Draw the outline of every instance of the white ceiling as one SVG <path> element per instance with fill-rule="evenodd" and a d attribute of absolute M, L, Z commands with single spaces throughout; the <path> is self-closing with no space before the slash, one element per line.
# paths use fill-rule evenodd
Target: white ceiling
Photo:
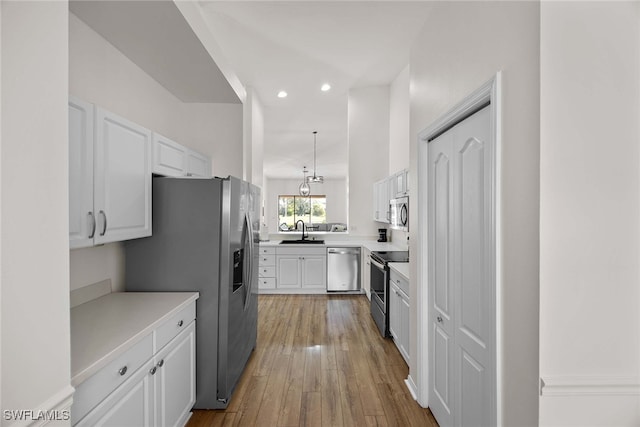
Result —
<path fill-rule="evenodd" d="M 426 1 L 199 1 L 204 17 L 229 66 L 245 87 L 253 88 L 264 108 L 265 131 L 264 142 L 264 175 L 272 177 L 302 177 L 303 165 L 313 171 L 313 131 L 317 130 L 317 172 L 327 178 L 347 176 L 348 148 L 347 96 L 350 88 L 389 84 L 408 63 L 410 45 L 423 26 L 431 4 Z M 238 97 L 172 1 L 152 1 L 71 0 L 70 10 L 183 102 L 239 103 Z M 320 86 L 326 82 L 332 85 L 330 92 L 320 92 Z M 282 99 L 276 97 L 279 90 L 287 90 L 289 97 Z"/>
<path fill-rule="evenodd" d="M 69 10 L 113 45 L 148 74 L 180 100 L 184 102 L 240 103 L 240 100 L 207 51 L 189 26 L 180 12 L 172 1 L 151 1 L 73 0 L 69 2 Z"/>
<path fill-rule="evenodd" d="M 271 177 L 302 177 L 302 166 L 313 169 L 313 131 L 318 130 L 317 172 L 326 177 L 343 177 L 347 175 L 348 160 L 347 133 L 347 95 L 350 88 L 389 84 L 408 63 L 410 44 L 424 24 L 430 6 L 428 2 L 374 1 L 200 1 L 205 18 L 226 59 L 245 86 L 253 88 L 264 106 L 265 126 L 264 175 Z M 320 86 L 327 81 L 333 87 L 329 92 L 320 92 Z M 281 99 L 276 96 L 279 90 L 288 91 L 288 98 Z"/>

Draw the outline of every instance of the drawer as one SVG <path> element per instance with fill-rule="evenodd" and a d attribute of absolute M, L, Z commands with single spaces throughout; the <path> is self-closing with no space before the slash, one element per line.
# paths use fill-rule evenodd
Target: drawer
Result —
<path fill-rule="evenodd" d="M 265 255 L 261 254 L 260 256 L 259 265 L 262 266 L 275 266 L 275 254 L 267 254 Z"/>
<path fill-rule="evenodd" d="M 260 255 L 275 255 L 276 252 L 275 247 L 260 247 L 259 251 Z"/>
<path fill-rule="evenodd" d="M 277 252 L 278 255 L 297 255 L 301 257 L 312 255 L 322 255 L 326 256 L 327 252 L 327 247 L 324 245 L 315 245 L 312 247 L 302 247 L 298 246 L 294 247 L 278 247 Z"/>
<path fill-rule="evenodd" d="M 155 340 L 154 353 L 161 349 L 179 333 L 187 327 L 196 317 L 196 303 L 193 302 L 175 315 L 162 325 L 155 330 Z"/>
<path fill-rule="evenodd" d="M 149 334 L 133 347 L 107 365 L 99 371 L 78 386 L 73 397 L 72 416 L 72 425 L 81 419 L 93 408 L 97 405 L 108 395 L 129 378 L 146 362 L 152 358 L 153 354 L 153 345 L 152 334 Z"/>
<path fill-rule="evenodd" d="M 408 298 L 410 294 L 409 291 L 409 283 L 401 276 L 394 271 L 391 271 L 390 276 L 390 281 L 391 281 L 396 284 L 401 291 L 402 291 Z"/>
<path fill-rule="evenodd" d="M 275 266 L 271 266 L 267 267 L 260 266 L 259 269 L 259 276 L 260 278 L 264 278 L 275 277 L 276 273 L 276 268 Z"/>
<path fill-rule="evenodd" d="M 275 277 L 260 277 L 258 281 L 259 283 L 259 288 L 262 289 L 275 289 L 276 285 L 276 281 Z"/>

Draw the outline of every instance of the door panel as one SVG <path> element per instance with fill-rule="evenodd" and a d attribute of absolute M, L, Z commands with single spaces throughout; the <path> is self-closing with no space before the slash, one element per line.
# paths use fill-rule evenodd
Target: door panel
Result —
<path fill-rule="evenodd" d="M 484 144 L 476 138 L 469 138 L 458 153 L 459 159 L 459 164 L 457 180 L 460 184 L 457 203 L 459 207 L 456 211 L 458 218 L 459 241 L 457 245 L 460 252 L 457 258 L 457 269 L 461 272 L 459 290 L 460 294 L 458 300 L 461 306 L 459 312 L 460 331 L 466 334 L 483 346 L 487 326 L 483 319 L 485 302 L 482 297 L 484 290 L 483 282 L 485 278 L 484 271 L 484 208 Z M 460 130 L 464 130 L 467 123 Z"/>
<path fill-rule="evenodd" d="M 453 199 L 451 178 L 452 140 L 451 135 L 445 134 L 429 144 L 429 155 L 430 159 L 428 175 L 429 179 L 429 233 L 433 237 L 429 242 L 430 293 L 432 304 L 430 308 L 431 335 L 430 340 L 434 350 L 431 365 L 431 378 L 429 406 L 441 427 L 453 426 L 452 402 L 452 389 L 454 378 L 452 358 L 453 352 L 453 330 L 452 305 L 453 291 L 452 286 L 453 272 L 451 262 L 453 255 L 453 244 L 451 232 Z"/>
<path fill-rule="evenodd" d="M 450 205 L 449 194 L 450 190 L 449 177 L 449 159 L 444 153 L 440 153 L 435 162 L 434 190 L 435 192 L 434 204 L 435 216 L 435 245 L 433 254 L 435 267 L 435 291 L 434 308 L 449 319 L 450 282 L 449 284 L 449 231 Z"/>
<path fill-rule="evenodd" d="M 486 371 L 482 365 L 467 353 L 463 351 L 461 353 L 460 370 L 461 374 L 460 383 L 460 398 L 458 412 L 460 415 L 460 426 L 489 426 L 490 424 L 486 416 L 488 407 L 487 394 L 485 393 L 486 387 Z"/>
<path fill-rule="evenodd" d="M 434 367 L 438 368 L 432 370 L 434 377 L 434 383 L 433 390 L 438 401 L 430 404 L 433 409 L 436 403 L 439 407 L 439 421 L 444 417 L 445 419 L 451 416 L 450 403 L 451 398 L 450 389 L 450 375 L 448 374 L 450 370 L 450 349 L 451 347 L 449 335 L 441 328 L 435 326 L 433 345 Z"/>
<path fill-rule="evenodd" d="M 493 170 L 492 151 L 489 146 L 491 134 L 490 111 L 487 107 L 464 120 L 430 142 L 428 148 L 428 195 L 429 259 L 431 308 L 430 323 L 432 354 L 429 406 L 441 426 L 490 425 L 494 423 L 495 369 L 495 303 L 492 265 L 493 255 L 493 195 Z"/>

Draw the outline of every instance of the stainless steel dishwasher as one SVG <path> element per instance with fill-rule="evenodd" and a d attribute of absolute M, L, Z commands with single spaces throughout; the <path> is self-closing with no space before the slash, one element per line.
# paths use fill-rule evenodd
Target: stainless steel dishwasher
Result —
<path fill-rule="evenodd" d="M 348 291 L 352 292 L 361 290 L 360 279 L 360 258 L 361 251 L 359 247 L 329 247 L 327 250 L 327 291 L 331 292 L 340 291 Z"/>

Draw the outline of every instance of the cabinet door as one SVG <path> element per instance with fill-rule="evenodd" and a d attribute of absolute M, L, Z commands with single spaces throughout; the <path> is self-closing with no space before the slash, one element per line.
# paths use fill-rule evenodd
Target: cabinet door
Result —
<path fill-rule="evenodd" d="M 92 246 L 95 229 L 95 218 L 93 210 L 93 179 L 94 119 L 94 106 L 89 103 L 70 97 L 68 105 L 69 119 L 69 237 L 71 249 Z"/>
<path fill-rule="evenodd" d="M 144 364 L 138 371 L 112 393 L 75 426 L 82 427 L 107 426 L 122 427 L 150 426 L 154 424 L 153 419 L 153 384 L 151 370 L 154 366 L 153 359 Z"/>
<path fill-rule="evenodd" d="M 389 183 L 388 179 L 384 179 L 378 183 L 378 216 L 377 221 L 385 223 L 389 223 L 390 219 L 389 200 L 390 200 L 389 193 Z"/>
<path fill-rule="evenodd" d="M 363 288 L 366 294 L 369 299 L 371 298 L 370 293 L 370 281 L 371 283 L 370 276 L 371 271 L 370 268 L 370 252 L 367 248 L 363 248 L 363 260 L 362 264 L 364 267 L 362 272 Z"/>
<path fill-rule="evenodd" d="M 390 284 L 389 307 L 389 329 L 390 333 L 397 345 L 399 340 L 400 322 L 400 317 L 399 313 L 400 307 L 400 298 L 398 293 L 398 289 L 394 282 Z"/>
<path fill-rule="evenodd" d="M 409 324 L 410 308 L 409 299 L 400 292 L 399 294 L 398 309 L 399 319 L 398 319 L 400 334 L 397 342 L 399 349 L 408 365 L 409 363 L 410 335 L 410 322 Z"/>
<path fill-rule="evenodd" d="M 276 257 L 277 265 L 277 278 L 276 280 L 278 288 L 300 288 L 300 261 L 298 256 L 278 256 Z"/>
<path fill-rule="evenodd" d="M 373 219 L 374 221 L 378 221 L 379 217 L 379 197 L 378 188 L 378 184 L 377 182 L 373 184 L 372 196 L 373 204 L 372 208 L 373 210 Z"/>
<path fill-rule="evenodd" d="M 326 256 L 315 256 L 305 255 L 301 257 L 302 269 L 302 282 L 301 284 L 303 288 L 326 288 Z"/>
<path fill-rule="evenodd" d="M 187 176 L 206 177 L 211 177 L 211 163 L 209 158 L 195 151 L 191 150 L 187 150 L 186 155 L 186 168 L 185 172 Z"/>
<path fill-rule="evenodd" d="M 161 135 L 154 133 L 152 146 L 153 156 L 152 172 L 154 173 L 166 176 L 183 176 L 186 172 L 186 153 L 187 149 L 179 144 Z"/>
<path fill-rule="evenodd" d="M 185 424 L 195 401 L 195 320 L 182 332 L 160 352 L 155 357 L 157 370 L 154 377 L 155 387 L 155 426 L 181 426 Z"/>
<path fill-rule="evenodd" d="M 402 170 L 404 171 L 397 172 L 394 177 L 395 179 L 396 186 L 395 191 L 395 197 L 401 197 L 405 195 L 406 193 L 406 170 Z"/>
<path fill-rule="evenodd" d="M 151 235 L 151 131 L 103 109 L 97 107 L 95 164 L 94 179 L 94 203 L 97 226 L 94 242 L 97 244 L 143 237 Z"/>

